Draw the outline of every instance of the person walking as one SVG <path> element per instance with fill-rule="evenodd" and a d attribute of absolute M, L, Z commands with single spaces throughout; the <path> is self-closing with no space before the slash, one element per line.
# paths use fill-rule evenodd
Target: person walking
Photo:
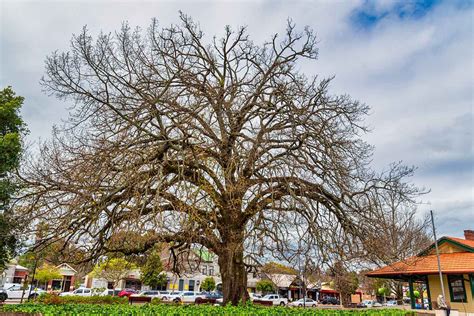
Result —
<path fill-rule="evenodd" d="M 438 308 L 446 311 L 447 316 L 451 315 L 450 314 L 450 308 L 447 304 L 443 296 L 443 295 L 440 294 L 437 299 Z"/>

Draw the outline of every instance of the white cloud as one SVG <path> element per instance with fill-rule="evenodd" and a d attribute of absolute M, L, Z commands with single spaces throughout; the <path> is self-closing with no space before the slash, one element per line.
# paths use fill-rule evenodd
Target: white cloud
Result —
<path fill-rule="evenodd" d="M 224 25 L 238 26 L 247 25 L 252 38 L 257 42 L 267 40 L 273 32 L 283 32 L 288 16 L 300 26 L 309 25 L 315 29 L 320 39 L 320 59 L 314 63 L 301 63 L 305 72 L 324 76 L 337 75 L 331 87 L 336 93 L 347 93 L 371 106 L 372 114 L 367 121 L 374 131 L 365 138 L 377 147 L 374 163 L 379 169 L 393 161 L 403 160 L 420 168 L 414 180 L 418 185 L 432 188 L 432 192 L 423 198 L 431 204 L 422 206 L 421 211 L 432 207 L 442 219 L 440 234 L 458 234 L 474 222 L 473 181 L 473 77 L 473 8 L 458 9 L 449 2 L 435 6 L 429 13 L 416 19 L 402 18 L 389 14 L 372 28 L 362 29 L 352 26 L 349 17 L 355 8 L 362 5 L 363 1 L 321 1 L 317 2 L 295 1 L 243 1 L 239 2 L 221 1 L 138 2 L 96 1 L 81 2 L 71 1 L 29 2 L 4 0 L 1 4 L 1 85 L 12 84 L 17 93 L 26 97 L 23 113 L 31 131 L 30 139 L 47 138 L 52 125 L 67 117 L 65 105 L 41 93 L 38 82 L 43 72 L 44 57 L 54 50 L 67 48 L 72 33 L 78 33 L 86 23 L 92 33 L 116 30 L 124 19 L 132 25 L 148 26 L 151 17 L 157 17 L 164 26 L 177 21 L 178 10 L 182 10 L 198 21 L 207 35 L 222 34 Z M 375 12 L 383 12 L 393 7 L 394 1 L 375 1 Z"/>

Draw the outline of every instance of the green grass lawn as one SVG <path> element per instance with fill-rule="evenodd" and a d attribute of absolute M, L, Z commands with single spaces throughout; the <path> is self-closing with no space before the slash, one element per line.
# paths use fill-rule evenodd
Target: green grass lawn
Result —
<path fill-rule="evenodd" d="M 237 315 L 241 316 L 260 315 L 310 315 L 333 316 L 353 315 L 360 316 L 376 316 L 380 315 L 393 316 L 415 316 L 412 312 L 392 309 L 370 310 L 329 310 L 309 308 L 304 309 L 300 308 L 245 306 L 239 307 L 229 306 L 223 307 L 219 306 L 199 305 L 133 305 L 119 304 L 115 305 L 91 304 L 65 304 L 53 305 L 33 303 L 13 305 L 3 305 L 3 312 L 24 312 L 33 314 L 46 316 L 79 315 L 123 315 L 127 316 L 150 315 L 195 315 L 199 316 L 212 315 Z"/>

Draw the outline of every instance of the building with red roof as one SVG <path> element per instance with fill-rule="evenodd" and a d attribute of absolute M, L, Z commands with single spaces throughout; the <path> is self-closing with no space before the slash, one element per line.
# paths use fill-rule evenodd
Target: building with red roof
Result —
<path fill-rule="evenodd" d="M 470 230 L 464 231 L 465 239 L 452 237 L 442 237 L 437 241 L 440 255 L 440 264 L 445 291 L 444 296 L 447 302 L 453 310 L 458 310 L 460 314 L 467 314 L 474 313 L 474 231 Z M 436 303 L 438 295 L 442 294 L 435 245 L 434 243 L 417 255 L 381 268 L 367 273 L 368 277 L 394 279 L 408 282 L 410 286 L 410 295 L 413 309 L 415 305 L 413 282 L 422 282 L 426 284 L 428 295 L 430 309 L 438 307 Z"/>

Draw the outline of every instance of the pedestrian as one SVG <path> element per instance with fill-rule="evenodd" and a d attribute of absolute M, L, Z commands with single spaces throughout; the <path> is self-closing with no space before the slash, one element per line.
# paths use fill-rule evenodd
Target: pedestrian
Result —
<path fill-rule="evenodd" d="M 450 314 L 450 308 L 446 303 L 445 299 L 444 299 L 443 295 L 440 294 L 437 299 L 438 308 L 446 311 L 447 316 L 451 315 Z"/>

